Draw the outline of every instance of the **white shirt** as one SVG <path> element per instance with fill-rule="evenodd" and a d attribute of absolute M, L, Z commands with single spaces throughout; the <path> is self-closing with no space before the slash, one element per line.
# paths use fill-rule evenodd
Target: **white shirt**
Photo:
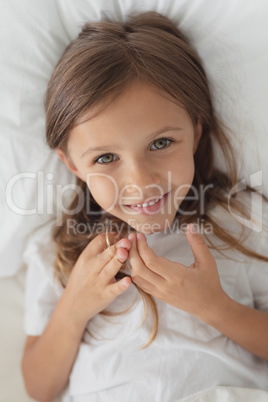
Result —
<path fill-rule="evenodd" d="M 125 310 L 137 297 L 137 301 L 128 313 L 112 317 L 98 314 L 89 321 L 88 329 L 96 338 L 92 337 L 85 333 L 70 376 L 69 387 L 62 393 L 62 401 L 89 402 L 117 402 L 123 400 L 138 402 L 171 402 L 214 386 L 230 386 L 268 390 L 268 362 L 254 356 L 207 324 L 187 313 L 156 299 L 159 317 L 158 333 L 152 344 L 144 349 L 139 349 L 149 341 L 152 321 L 150 309 L 144 325 L 140 327 L 143 315 L 143 303 L 132 283 L 129 289 L 108 306 L 107 310 L 119 312 Z M 25 302 L 25 330 L 28 335 L 41 335 L 49 320 L 63 290 L 53 277 L 53 267 L 55 248 L 50 241 L 52 222 L 34 234 L 24 254 L 24 259 L 28 265 Z M 240 253 L 234 251 L 222 252 L 229 254 L 224 257 L 215 250 L 211 250 L 216 260 L 223 289 L 230 297 L 242 304 L 268 312 L 268 264 L 254 259 L 250 259 Z M 193 255 L 184 233 L 166 233 L 160 232 L 146 236 L 149 246 L 159 255 L 188 266 L 194 261 Z M 258 251 L 267 255 L 267 234 L 263 232 L 253 232 L 244 242 Z M 236 234 L 238 223 L 218 206 L 210 211 L 211 216 L 223 223 Z M 214 243 L 223 244 L 211 235 Z M 236 261 L 230 260 L 232 256 Z"/>

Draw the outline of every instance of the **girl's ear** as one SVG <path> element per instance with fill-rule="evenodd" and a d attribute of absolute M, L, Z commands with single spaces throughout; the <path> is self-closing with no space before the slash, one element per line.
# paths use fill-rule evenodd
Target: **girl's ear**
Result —
<path fill-rule="evenodd" d="M 65 164 L 69 170 L 82 180 L 85 181 L 79 171 L 74 164 L 71 159 L 67 156 L 65 154 L 62 149 L 58 148 L 56 148 L 56 151 L 59 157 Z"/>
<path fill-rule="evenodd" d="M 200 120 L 199 119 L 195 128 L 194 139 L 194 155 L 198 147 L 200 139 L 201 139 L 202 135 L 202 124 Z"/>

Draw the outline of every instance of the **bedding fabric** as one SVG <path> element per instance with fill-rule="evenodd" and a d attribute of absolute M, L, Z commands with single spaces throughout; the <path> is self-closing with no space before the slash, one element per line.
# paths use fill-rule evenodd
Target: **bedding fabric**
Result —
<path fill-rule="evenodd" d="M 192 396 L 175 401 L 173 402 L 268 402 L 268 392 L 260 390 L 232 387 L 222 387 L 218 386 L 211 389 L 204 391 L 199 392 Z"/>

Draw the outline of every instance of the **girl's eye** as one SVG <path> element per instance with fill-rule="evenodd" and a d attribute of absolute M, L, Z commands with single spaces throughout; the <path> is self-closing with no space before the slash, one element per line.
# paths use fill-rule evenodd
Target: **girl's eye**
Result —
<path fill-rule="evenodd" d="M 114 155 L 110 153 L 109 154 L 105 154 L 101 156 L 100 156 L 96 159 L 95 159 L 94 163 L 98 163 L 96 162 L 103 164 L 108 164 L 114 161 L 113 156 L 114 158 Z"/>
<path fill-rule="evenodd" d="M 171 144 L 169 143 L 173 142 L 172 140 L 165 138 L 161 138 L 156 140 L 155 140 L 153 144 L 155 144 L 156 149 L 161 149 L 165 148 L 169 145 Z"/>
<path fill-rule="evenodd" d="M 175 142 L 173 140 L 166 138 L 162 138 L 155 140 L 153 144 L 155 147 L 154 151 L 155 150 L 160 150 L 167 147 L 173 142 Z M 107 153 L 107 154 L 102 155 L 95 159 L 94 163 L 107 164 L 114 162 L 115 155 L 111 153 Z"/>

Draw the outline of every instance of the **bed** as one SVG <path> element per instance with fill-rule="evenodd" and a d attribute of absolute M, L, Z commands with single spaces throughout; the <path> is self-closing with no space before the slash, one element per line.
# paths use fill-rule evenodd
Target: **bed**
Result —
<path fill-rule="evenodd" d="M 247 183 L 268 196 L 268 135 L 267 107 L 268 103 L 268 27 L 267 23 L 268 5 L 267 0 L 217 0 L 145 0 L 141 1 L 121 0 L 40 0 L 35 2 L 31 0 L 0 2 L 1 23 L 0 28 L 0 78 L 1 82 L 0 105 L 1 193 L 2 197 L 1 208 L 0 321 L 1 325 L 0 346 L 0 401 L 13 402 L 31 401 L 24 388 L 20 367 L 25 337 L 23 329 L 23 303 L 26 268 L 21 255 L 32 232 L 57 216 L 60 205 L 56 205 L 55 188 L 60 182 L 62 206 L 67 205 L 71 195 L 68 186 L 76 180 L 55 154 L 48 149 L 44 141 L 45 125 L 43 103 L 47 83 L 54 66 L 66 46 L 77 35 L 85 21 L 98 20 L 109 16 L 121 19 L 132 11 L 156 10 L 165 14 L 174 20 L 191 39 L 202 59 L 209 77 L 217 113 L 232 129 L 231 140 L 236 151 L 241 187 Z M 194 395 L 180 401 L 222 401 L 226 402 L 247 401 L 261 402 L 268 401 L 268 393 L 264 391 L 229 387 L 223 385 Z M 216 163 L 221 170 L 226 169 L 221 155 L 214 143 L 217 158 Z"/>

